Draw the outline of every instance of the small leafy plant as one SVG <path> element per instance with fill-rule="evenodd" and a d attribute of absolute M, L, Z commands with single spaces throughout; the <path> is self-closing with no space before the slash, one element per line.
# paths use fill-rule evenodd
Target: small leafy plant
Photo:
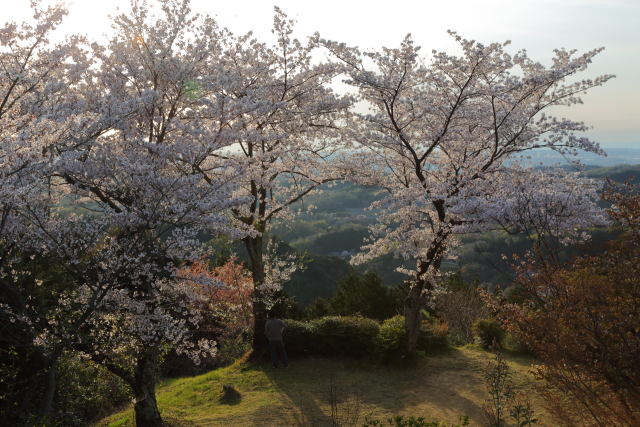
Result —
<path fill-rule="evenodd" d="M 459 424 L 451 424 L 439 421 L 428 421 L 423 417 L 406 417 L 399 415 L 387 418 L 386 420 L 379 420 L 367 418 L 365 424 L 361 427 L 461 427 L 469 425 L 469 417 L 465 415 L 461 416 L 459 420 Z"/>
<path fill-rule="evenodd" d="M 497 345 L 493 344 L 495 353 L 494 360 L 487 366 L 484 377 L 487 389 L 490 396 L 488 400 L 483 406 L 484 413 L 490 426 L 493 427 L 504 427 L 508 425 L 505 420 L 507 414 L 514 420 L 516 427 L 523 427 L 532 425 L 537 423 L 531 403 L 523 393 L 515 393 L 510 369 Z"/>

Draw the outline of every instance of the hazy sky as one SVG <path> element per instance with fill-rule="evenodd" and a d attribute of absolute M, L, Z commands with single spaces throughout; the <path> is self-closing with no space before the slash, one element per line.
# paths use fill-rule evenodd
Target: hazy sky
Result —
<path fill-rule="evenodd" d="M 582 121 L 594 126 L 588 135 L 606 147 L 640 147 L 640 0 L 425 0 L 419 1 L 397 0 L 326 0 L 322 1 L 288 0 L 192 0 L 192 10 L 216 15 L 220 24 L 236 32 L 252 31 L 262 37 L 270 37 L 273 6 L 277 5 L 297 21 L 297 35 L 304 36 L 319 31 L 323 37 L 358 45 L 364 48 L 395 47 L 407 33 L 412 33 L 415 41 L 428 53 L 433 49 L 453 51 L 457 48 L 445 31 L 452 28 L 465 38 L 486 42 L 512 40 L 511 50 L 526 49 L 531 57 L 544 63 L 548 61 L 555 47 L 575 48 L 582 51 L 605 45 L 606 50 L 596 57 L 584 78 L 606 73 L 618 76 L 583 97 L 584 103 L 557 114 Z M 60 31 L 86 33 L 92 38 L 100 38 L 111 31 L 107 15 L 128 9 L 129 0 L 66 0 L 70 13 Z M 28 0 L 0 0 L 0 22 L 28 17 Z"/>

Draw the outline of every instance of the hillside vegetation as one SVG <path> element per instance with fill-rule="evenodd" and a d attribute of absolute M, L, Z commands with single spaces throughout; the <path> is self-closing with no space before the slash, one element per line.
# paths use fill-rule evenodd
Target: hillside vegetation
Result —
<path fill-rule="evenodd" d="M 366 209 L 372 201 L 382 198 L 384 193 L 378 189 L 345 183 L 335 185 L 322 187 L 321 192 L 308 196 L 297 207 L 302 210 L 311 205 L 316 207 L 311 213 L 300 215 L 293 220 L 277 225 L 272 232 L 297 251 L 308 254 L 307 270 L 295 273 L 290 282 L 285 285 L 285 291 L 305 306 L 318 297 L 327 298 L 349 271 L 348 257 L 358 252 L 368 234 L 367 226 L 373 222 L 373 213 Z M 495 231 L 463 236 L 461 240 L 462 246 L 455 261 L 448 260 L 443 263 L 443 270 L 459 272 L 466 281 L 476 281 L 493 285 L 508 283 L 512 279 L 510 261 L 502 259 L 502 254 L 522 254 L 531 246 L 526 237 Z M 587 166 L 584 175 L 596 179 L 608 178 L 619 183 L 626 181 L 640 182 L 640 165 L 618 165 L 607 167 Z M 386 285 L 395 286 L 407 278 L 395 270 L 402 262 L 387 255 L 357 267 L 360 272 L 375 271 Z M 576 251 L 599 247 L 602 242 L 613 237 L 607 230 L 591 230 L 593 244 L 583 248 L 570 248 L 563 256 L 574 256 Z"/>

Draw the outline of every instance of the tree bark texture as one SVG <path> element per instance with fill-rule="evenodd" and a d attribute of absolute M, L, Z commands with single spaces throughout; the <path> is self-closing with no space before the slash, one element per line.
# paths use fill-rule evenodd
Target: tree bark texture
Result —
<path fill-rule="evenodd" d="M 253 305 L 254 329 L 253 333 L 252 346 L 254 357 L 260 358 L 267 350 L 267 342 L 264 333 L 264 327 L 266 322 L 267 310 L 260 288 L 265 279 L 265 272 L 263 258 L 263 239 L 261 235 L 254 237 L 247 237 L 244 241 L 249 257 L 254 288 L 252 301 Z"/>
<path fill-rule="evenodd" d="M 421 326 L 422 318 L 421 311 L 423 307 L 422 286 L 416 285 L 410 288 L 409 293 L 405 299 L 404 306 L 404 323 L 407 336 L 407 350 L 409 354 L 414 352 L 416 348 Z"/>
<path fill-rule="evenodd" d="M 45 417 L 49 416 L 53 410 L 54 400 L 57 383 L 57 377 L 56 373 L 57 365 L 57 357 L 49 359 L 49 363 L 45 378 L 45 386 L 42 400 L 40 406 L 40 416 Z"/>
<path fill-rule="evenodd" d="M 162 419 L 157 404 L 155 390 L 157 355 L 156 349 L 150 348 L 142 353 L 138 358 L 136 366 L 133 385 L 131 383 L 135 398 L 135 406 L 134 404 L 136 427 L 159 427 L 163 425 Z"/>

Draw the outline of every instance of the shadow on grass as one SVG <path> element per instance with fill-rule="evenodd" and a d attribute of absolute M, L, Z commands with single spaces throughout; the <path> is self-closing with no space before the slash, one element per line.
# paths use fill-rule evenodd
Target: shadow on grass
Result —
<path fill-rule="evenodd" d="M 336 360 L 315 358 L 293 359 L 287 369 L 274 369 L 265 364 L 255 365 L 266 374 L 279 392 L 285 395 L 297 426 L 332 426 L 331 399 L 338 403 L 333 407 L 339 411 L 359 411 L 361 424 L 366 416 L 381 417 L 397 414 L 423 416 L 428 419 L 439 419 L 455 422 L 460 415 L 468 415 L 477 420 L 481 420 L 484 386 L 482 379 L 482 365 L 477 358 L 467 356 L 468 352 L 455 349 L 442 350 L 435 356 L 420 359 L 412 364 L 400 364 L 382 365 L 347 359 Z"/>
<path fill-rule="evenodd" d="M 241 401 L 241 394 L 233 385 L 229 384 L 222 384 L 222 390 L 221 394 L 219 398 L 219 403 L 227 405 L 238 405 Z"/>
<path fill-rule="evenodd" d="M 323 409 L 326 398 L 322 389 L 322 377 L 327 374 L 321 371 L 321 367 L 315 359 L 293 359 L 289 368 L 272 368 L 269 363 L 260 364 L 260 367 L 268 377 L 278 391 L 285 396 L 285 408 L 294 426 L 333 426 L 331 419 Z M 262 414 L 258 413 L 256 419 L 260 419 Z"/>
<path fill-rule="evenodd" d="M 491 354 L 473 346 L 461 348 L 451 348 L 417 360 L 414 364 L 404 362 L 385 365 L 358 360 L 313 358 L 292 359 L 289 368 L 272 368 L 269 363 L 239 360 L 234 365 L 201 376 L 167 381 L 159 388 L 159 401 L 163 416 L 175 425 L 239 426 L 333 426 L 331 399 L 336 403 L 339 415 L 353 419 L 355 411 L 360 416 L 359 423 L 342 425 L 362 425 L 366 415 L 379 419 L 394 415 L 417 416 L 454 423 L 463 415 L 471 416 L 472 426 L 484 421 L 481 408 L 487 397 L 483 376 L 486 364 L 492 358 Z M 518 373 L 518 386 L 529 387 L 525 374 L 533 361 L 530 357 L 505 352 L 505 358 Z M 242 395 L 236 404 L 222 404 L 219 399 L 224 384 L 230 385 Z M 133 425 L 131 409 L 112 416 L 113 425 Z M 191 422 L 179 420 L 187 417 Z M 331 389 L 333 383 L 334 388 L 333 399 Z"/>

